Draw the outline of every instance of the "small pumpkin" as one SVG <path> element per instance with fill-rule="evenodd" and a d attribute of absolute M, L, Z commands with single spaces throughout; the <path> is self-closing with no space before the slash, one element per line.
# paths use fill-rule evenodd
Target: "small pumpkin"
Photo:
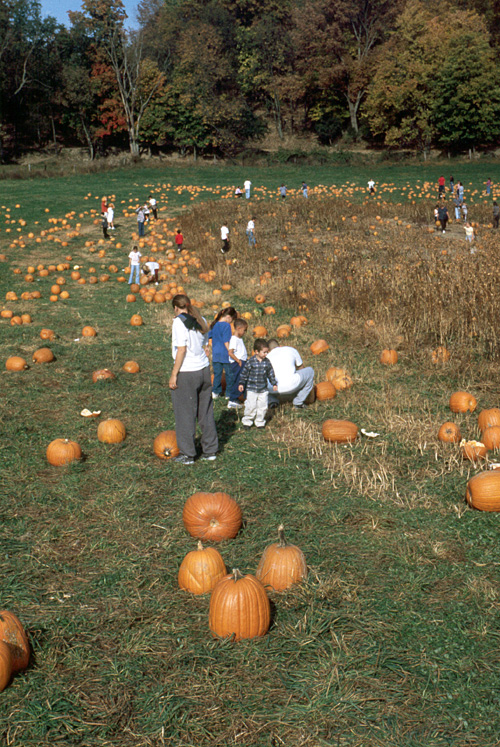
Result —
<path fill-rule="evenodd" d="M 268 333 L 268 331 L 265 327 L 261 325 L 257 325 L 257 326 L 253 328 L 253 336 L 256 338 L 266 338 Z"/>
<path fill-rule="evenodd" d="M 190 552 L 185 556 L 179 569 L 178 578 L 179 587 L 194 594 L 203 594 L 212 591 L 216 584 L 228 573 L 221 555 L 216 548 L 208 547 L 205 548 L 199 539 L 197 549 Z"/>
<path fill-rule="evenodd" d="M 320 339 L 313 342 L 310 347 L 311 353 L 314 355 L 318 355 L 325 352 L 329 349 L 329 345 L 324 339 Z"/>
<path fill-rule="evenodd" d="M 28 640 L 22 624 L 17 616 L 13 613 L 3 609 L 0 613 L 0 641 L 4 642 L 8 645 L 11 652 L 12 662 L 12 673 L 14 674 L 19 671 L 26 669 L 29 663 L 30 655 L 30 648 Z"/>
<path fill-rule="evenodd" d="M 329 419 L 324 422 L 322 428 L 322 434 L 324 439 L 329 442 L 342 443 L 355 441 L 358 435 L 358 427 L 352 422 L 345 420 L 341 420 Z"/>
<path fill-rule="evenodd" d="M 48 446 L 46 452 L 46 457 L 49 463 L 54 466 L 61 466 L 69 463 L 73 461 L 78 460 L 82 457 L 82 450 L 78 443 L 69 439 L 63 439 L 59 438 L 52 441 Z"/>
<path fill-rule="evenodd" d="M 462 454 L 464 460 L 475 461 L 486 458 L 487 454 L 487 449 L 484 443 L 474 440 L 469 441 L 462 439 L 460 446 Z"/>
<path fill-rule="evenodd" d="M 25 359 L 19 356 L 10 356 L 6 361 L 5 366 L 6 370 L 16 372 L 22 371 L 28 369 L 28 365 Z"/>
<path fill-rule="evenodd" d="M 478 425 L 480 430 L 483 431 L 490 426 L 496 426 L 500 425 L 500 408 L 491 408 L 489 409 L 485 409 L 480 412 L 478 416 Z"/>
<path fill-rule="evenodd" d="M 315 388 L 316 390 L 316 400 L 321 401 L 332 399 L 336 396 L 337 391 L 335 387 L 332 382 L 328 381 L 324 381 L 318 383 Z"/>
<path fill-rule="evenodd" d="M 109 369 L 105 368 L 106 369 L 100 369 L 93 372 L 92 377 L 93 382 L 112 380 L 115 379 L 115 376 Z"/>
<path fill-rule="evenodd" d="M 495 512 L 500 511 L 500 470 L 492 470 L 481 472 L 474 476 L 468 481 L 466 491 L 466 502 L 473 508 L 484 511 Z"/>
<path fill-rule="evenodd" d="M 396 350 L 392 349 L 384 349 L 381 354 L 380 358 L 380 362 L 385 365 L 395 365 L 398 361 L 398 354 Z"/>
<path fill-rule="evenodd" d="M 131 317 L 130 322 L 131 326 L 142 326 L 143 324 L 143 320 L 140 314 L 135 314 Z"/>
<path fill-rule="evenodd" d="M 177 443 L 175 430 L 168 430 L 162 432 L 155 437 L 153 444 L 153 448 L 155 455 L 159 458 L 167 460 L 178 456 L 180 453 Z"/>
<path fill-rule="evenodd" d="M 55 357 L 51 349 L 47 347 L 42 347 L 44 348 L 40 348 L 34 352 L 32 358 L 33 362 L 38 363 L 46 363 L 54 361 Z"/>
<path fill-rule="evenodd" d="M 140 367 L 138 363 L 135 361 L 128 361 L 123 365 L 122 370 L 128 373 L 137 373 L 140 371 Z"/>
<path fill-rule="evenodd" d="M 97 434 L 98 440 L 103 443 L 120 443 L 126 438 L 126 428 L 122 421 L 115 419 L 107 419 L 100 422 L 98 427 Z"/>
<path fill-rule="evenodd" d="M 459 427 L 454 423 L 448 421 L 442 424 L 438 432 L 438 440 L 448 443 L 459 443 L 461 440 L 461 435 Z"/>
<path fill-rule="evenodd" d="M 431 358 L 433 364 L 437 364 L 444 363 L 448 362 L 450 358 L 450 353 L 448 349 L 444 346 L 440 346 L 434 350 L 433 350 Z"/>
<path fill-rule="evenodd" d="M 10 681 L 12 674 L 12 653 L 8 644 L 4 641 L 0 641 L 0 693 L 6 688 Z"/>
<path fill-rule="evenodd" d="M 242 526 L 242 515 L 239 504 L 227 494 L 222 492 L 211 493 L 199 492 L 189 497 L 184 505 L 182 517 L 185 528 L 193 537 L 217 542 L 226 539 L 234 538 Z"/>
<path fill-rule="evenodd" d="M 334 386 L 337 391 L 348 389 L 353 385 L 353 381 L 351 377 L 345 369 L 334 367 L 330 367 L 327 371 L 325 376 L 326 380 L 331 382 Z"/>
<path fill-rule="evenodd" d="M 286 542 L 283 525 L 279 525 L 278 530 L 278 542 L 266 547 L 259 563 L 256 573 L 256 577 L 265 586 L 269 586 L 276 591 L 282 591 L 287 589 L 292 585 L 300 582 L 307 577 L 307 566 L 304 554 L 299 547 Z"/>
<path fill-rule="evenodd" d="M 85 337 L 94 337 L 97 335 L 97 331 L 92 326 L 88 325 L 82 329 L 82 336 Z"/>
<path fill-rule="evenodd" d="M 212 591 L 209 610 L 209 628 L 214 637 L 231 637 L 236 641 L 264 636 L 269 628 L 271 617 L 270 602 L 264 587 L 255 576 L 248 574 L 244 576 L 237 568 L 233 572 L 220 580 Z"/>
<path fill-rule="evenodd" d="M 477 405 L 477 401 L 475 397 L 469 393 L 464 391 L 457 391 L 451 395 L 449 402 L 449 406 L 453 413 L 465 413 L 469 411 L 471 412 L 475 410 Z"/>
<path fill-rule="evenodd" d="M 53 330 L 44 328 L 40 332 L 40 338 L 44 340 L 54 340 L 55 338 L 55 334 Z"/>
<path fill-rule="evenodd" d="M 496 450 L 500 448 L 500 425 L 493 425 L 486 427 L 482 434 L 481 439 L 487 449 L 488 450 Z"/>

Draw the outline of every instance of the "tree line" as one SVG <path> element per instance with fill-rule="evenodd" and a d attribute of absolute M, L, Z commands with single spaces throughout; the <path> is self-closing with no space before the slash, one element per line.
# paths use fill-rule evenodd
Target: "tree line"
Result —
<path fill-rule="evenodd" d="M 500 0 L 474 0 L 436 3 L 423 0 L 143 0 L 138 5 L 139 28 L 128 31 L 122 0 L 83 0 L 80 12 L 71 12 L 68 28 L 43 15 L 38 0 L 2 0 L 0 7 L 0 157 L 2 161 L 45 145 L 85 145 L 91 158 L 113 147 L 128 148 L 135 157 L 145 150 L 176 150 L 232 156 L 273 127 L 281 140 L 289 134 L 313 133 L 321 144 L 331 144 L 345 134 L 385 147 L 417 149 L 424 152 L 433 146 L 453 151 L 494 145 L 500 140 Z"/>

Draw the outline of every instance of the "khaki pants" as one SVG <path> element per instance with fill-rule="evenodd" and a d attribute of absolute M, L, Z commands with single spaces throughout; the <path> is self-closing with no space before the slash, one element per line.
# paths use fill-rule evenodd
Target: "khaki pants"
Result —
<path fill-rule="evenodd" d="M 245 411 L 242 420 L 243 425 L 251 425 L 255 422 L 255 427 L 265 427 L 265 417 L 268 405 L 268 392 L 266 391 L 257 393 L 255 392 L 247 391 L 245 403 Z"/>

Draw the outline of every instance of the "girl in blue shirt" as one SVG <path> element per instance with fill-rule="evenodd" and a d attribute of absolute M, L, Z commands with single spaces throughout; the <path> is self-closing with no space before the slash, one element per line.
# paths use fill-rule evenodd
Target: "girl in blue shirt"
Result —
<path fill-rule="evenodd" d="M 229 352 L 229 343 L 232 335 L 231 322 L 235 320 L 237 316 L 236 310 L 232 307 L 227 307 L 219 311 L 211 325 L 209 336 L 212 340 L 212 360 L 213 374 L 212 397 L 215 399 L 222 395 L 222 372 L 225 371 L 226 385 L 226 393 L 231 390 L 233 377 L 230 365 Z"/>

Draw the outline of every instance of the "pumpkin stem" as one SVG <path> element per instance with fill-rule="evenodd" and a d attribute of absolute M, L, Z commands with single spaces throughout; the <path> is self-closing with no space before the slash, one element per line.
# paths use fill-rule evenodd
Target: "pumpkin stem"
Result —
<path fill-rule="evenodd" d="M 204 548 L 202 543 L 201 540 L 198 540 L 198 544 L 197 547 L 198 551 L 202 551 Z"/>
<path fill-rule="evenodd" d="M 232 575 L 235 582 L 243 578 L 244 578 L 244 576 L 240 571 L 239 569 L 235 568 L 233 568 Z"/>
<path fill-rule="evenodd" d="M 283 547 L 287 546 L 287 543 L 285 538 L 284 529 L 284 525 L 280 524 L 278 528 L 279 547 Z"/>

